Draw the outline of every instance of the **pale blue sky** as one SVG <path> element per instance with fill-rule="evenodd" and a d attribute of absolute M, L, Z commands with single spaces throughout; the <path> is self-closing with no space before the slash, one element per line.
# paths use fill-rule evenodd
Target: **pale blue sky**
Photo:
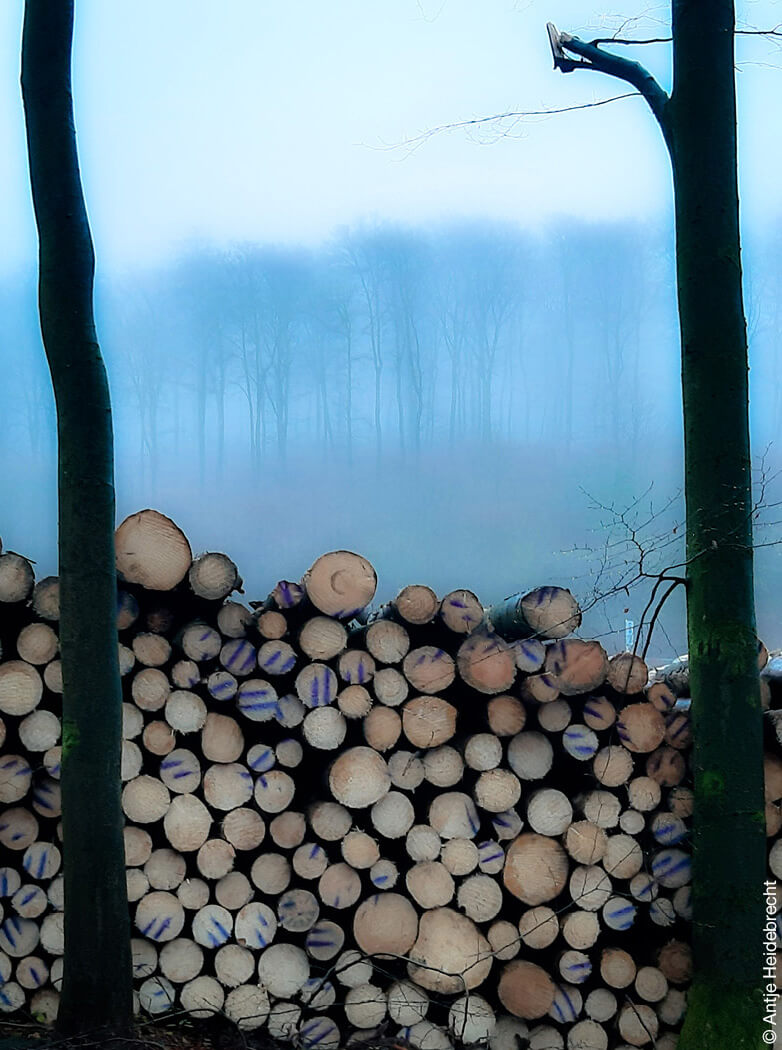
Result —
<path fill-rule="evenodd" d="M 668 5 L 628 0 L 608 9 L 580 0 L 222 0 L 77 0 L 74 89 L 83 174 L 100 260 L 108 268 L 169 256 L 192 239 L 318 241 L 338 226 L 372 218 L 419 222 L 464 216 L 484 216 L 533 225 L 562 213 L 594 218 L 657 217 L 667 213 L 670 193 L 667 160 L 652 119 L 638 98 L 525 124 L 510 136 L 487 146 L 460 132 L 435 137 L 410 154 L 380 149 L 441 124 L 513 109 L 535 109 L 580 103 L 619 93 L 624 87 L 598 74 L 554 74 L 544 31 L 547 18 L 573 32 L 615 28 L 623 17 L 644 16 L 631 31 L 663 36 Z M 743 196 L 747 220 L 780 213 L 782 54 L 770 41 L 746 38 L 739 41 Z M 23 0 L 2 0 L 0 7 L 0 231 L 3 271 L 33 258 L 34 242 L 27 183 L 17 65 Z M 753 26 L 782 23 L 780 0 L 742 0 L 739 13 Z M 668 87 L 668 44 L 640 49 L 638 55 Z"/>

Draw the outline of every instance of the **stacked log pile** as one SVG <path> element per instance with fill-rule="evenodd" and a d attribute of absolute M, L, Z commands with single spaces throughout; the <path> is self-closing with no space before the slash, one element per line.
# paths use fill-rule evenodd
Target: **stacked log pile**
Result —
<path fill-rule="evenodd" d="M 197 556 L 174 523 L 152 510 L 129 517 L 117 531 L 119 657 L 125 696 L 122 768 L 128 888 L 138 1009 L 154 1016 L 181 1009 L 200 1017 L 222 1012 L 242 1029 L 329 1050 L 382 1030 L 425 1050 L 487 1041 L 494 1050 L 584 1050 L 649 1046 L 671 1050 L 684 1013 L 690 976 L 689 717 L 669 674 L 653 675 L 629 652 L 609 657 L 599 643 L 572 637 L 581 615 L 569 591 L 544 586 L 486 611 L 472 592 L 458 589 L 440 599 L 425 585 L 412 585 L 371 614 L 377 576 L 367 560 L 345 550 L 322 555 L 299 582 L 280 581 L 264 602 L 243 604 L 230 596 L 242 585 L 235 564 L 222 553 Z M 0 1010 L 55 1018 L 62 970 L 62 844 L 59 833 L 60 695 L 57 580 L 36 583 L 28 560 L 9 552 L 0 555 Z M 770 869 L 782 875 L 782 750 L 770 710 L 767 767 Z"/>

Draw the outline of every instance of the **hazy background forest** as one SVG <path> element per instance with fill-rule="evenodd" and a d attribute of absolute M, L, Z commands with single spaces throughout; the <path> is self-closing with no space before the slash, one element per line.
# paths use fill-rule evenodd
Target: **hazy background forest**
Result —
<path fill-rule="evenodd" d="M 97 320 L 114 399 L 119 516 L 154 505 L 182 525 L 196 550 L 223 549 L 239 563 L 249 598 L 262 598 L 281 575 L 296 579 L 325 549 L 353 547 L 377 565 L 383 601 L 408 582 L 474 589 L 486 603 L 545 582 L 569 585 L 586 605 L 631 577 L 639 553 L 615 515 L 638 501 L 626 521 L 639 525 L 652 569 L 681 559 L 682 430 L 669 168 L 654 120 L 637 97 L 541 119 L 518 117 L 399 146 L 442 124 L 499 113 L 585 105 L 617 93 L 606 77 L 554 74 L 545 33 L 546 19 L 580 35 L 666 36 L 667 9 L 636 0 L 599 12 L 580 0 L 393 0 L 287 1 L 79 0 L 76 17 L 74 91 L 82 170 L 97 252 Z M 36 318 L 35 248 L 18 77 L 22 0 L 0 5 L 0 333 L 0 532 L 5 545 L 37 559 L 39 576 L 57 571 L 54 412 Z M 781 467 L 782 214 L 779 192 L 780 137 L 770 133 L 768 114 L 782 111 L 782 54 L 776 41 L 743 35 L 737 38 L 742 196 L 755 455 L 759 481 Z M 773 524 L 758 531 L 757 590 L 760 633 L 770 647 L 782 646 L 782 556 Z M 648 589 L 629 589 L 591 607 L 584 630 L 611 649 L 625 647 L 625 620 L 640 621 Z M 686 649 L 681 595 L 672 597 L 649 651 L 659 661 Z M 774 26 L 780 18 L 777 0 L 738 0 L 741 27 Z M 670 47 L 664 43 L 630 51 L 670 86 Z M 780 486 L 764 485 L 765 519 L 774 522 Z"/>
<path fill-rule="evenodd" d="M 638 536 L 646 547 L 681 517 L 678 350 L 671 248 L 667 232 L 638 224 L 574 224 L 533 234 L 512 227 L 473 222 L 426 229 L 387 225 L 343 230 L 316 249 L 248 243 L 224 250 L 200 243 L 166 266 L 118 273 L 98 287 L 98 319 L 116 407 L 119 513 L 153 504 L 173 516 L 200 546 L 224 548 L 240 563 L 250 596 L 263 596 L 279 575 L 297 576 L 321 550 L 348 545 L 370 556 L 380 571 L 382 597 L 411 581 L 427 581 L 442 592 L 462 584 L 489 600 L 547 581 L 567 583 L 586 601 L 620 582 L 635 557 L 626 529 L 612 518 L 641 498 L 626 520 L 637 525 L 660 513 Z M 38 336 L 32 276 L 3 282 L 2 497 L 13 518 L 24 520 L 24 549 L 43 558 L 41 571 L 54 571 L 55 540 L 53 406 Z M 782 284 L 781 231 L 765 231 L 748 243 L 748 312 L 755 374 L 779 375 Z M 646 592 L 641 588 L 597 604 L 590 614 L 590 631 L 621 647 L 627 618 L 639 622 Z M 782 570 L 778 549 L 759 549 L 759 617 L 770 645 L 782 641 L 776 618 Z M 782 426 L 782 387 L 754 383 L 755 449 L 764 451 Z M 650 651 L 661 658 L 683 645 L 682 610 L 673 602 Z M 682 548 L 669 539 L 649 566 L 678 561 Z M 773 473 L 779 457 L 772 443 L 758 472 Z"/>

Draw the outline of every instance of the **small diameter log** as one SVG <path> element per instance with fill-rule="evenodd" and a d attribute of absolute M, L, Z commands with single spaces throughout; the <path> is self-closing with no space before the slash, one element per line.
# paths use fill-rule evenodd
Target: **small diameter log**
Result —
<path fill-rule="evenodd" d="M 375 672 L 375 660 L 369 653 L 359 649 L 352 649 L 342 653 L 338 661 L 338 670 L 339 676 L 344 683 L 363 685 L 371 680 Z"/>
<path fill-rule="evenodd" d="M 131 694 L 134 701 L 141 710 L 148 711 L 156 711 L 163 708 L 171 691 L 171 686 L 165 674 L 157 668 L 147 668 L 134 675 L 131 685 Z"/>
<path fill-rule="evenodd" d="M 39 581 L 35 586 L 33 591 L 32 606 L 35 613 L 42 619 L 49 621 L 59 621 L 60 609 L 59 582 L 58 576 L 49 576 Z"/>
<path fill-rule="evenodd" d="M 512 738 L 508 745 L 507 760 L 512 771 L 523 781 L 529 781 L 541 779 L 548 773 L 552 766 L 554 755 L 552 744 L 545 735 L 532 731 L 523 731 Z"/>
<path fill-rule="evenodd" d="M 288 625 L 284 614 L 273 610 L 268 610 L 259 614 L 256 621 L 258 633 L 264 638 L 268 640 L 278 640 L 283 638 L 288 631 Z"/>
<path fill-rule="evenodd" d="M 183 882 L 186 874 L 186 862 L 184 857 L 176 851 L 169 849 L 159 849 L 153 851 L 144 866 L 144 873 L 152 889 L 161 890 L 173 890 Z"/>
<path fill-rule="evenodd" d="M 665 740 L 666 724 L 662 714 L 650 702 L 639 702 L 627 706 L 620 711 L 617 720 L 617 733 L 624 747 L 635 753 L 647 753 L 655 750 Z"/>
<path fill-rule="evenodd" d="M 616 692 L 626 694 L 637 694 L 643 692 L 649 680 L 649 671 L 647 666 L 641 658 L 630 652 L 616 654 L 609 662 L 607 678 L 608 683 Z"/>
<path fill-rule="evenodd" d="M 632 775 L 634 767 L 632 756 L 626 748 L 620 745 L 609 745 L 598 752 L 593 762 L 592 767 L 595 778 L 602 784 L 609 787 L 615 787 L 627 782 Z M 649 705 L 650 711 L 654 709 Z"/>
<path fill-rule="evenodd" d="M 148 667 L 160 667 L 167 663 L 171 654 L 171 646 L 167 639 L 160 635 L 150 632 L 142 632 L 134 637 L 132 644 L 132 649 L 138 663 Z"/>
<path fill-rule="evenodd" d="M 487 705 L 487 719 L 492 733 L 499 737 L 515 736 L 523 729 L 526 722 L 526 710 L 520 700 L 510 695 L 493 696 Z"/>
<path fill-rule="evenodd" d="M 459 993 L 479 987 L 488 975 L 492 964 L 491 945 L 472 920 L 448 907 L 426 911 L 421 915 L 417 938 L 409 953 L 408 975 L 413 982 L 427 990 L 445 994 Z"/>
<path fill-rule="evenodd" d="M 34 753 L 46 751 L 55 746 L 61 735 L 60 719 L 53 712 L 37 709 L 27 716 L 19 723 L 18 730 L 20 742 L 26 750 Z"/>
<path fill-rule="evenodd" d="M 456 670 L 453 658 L 443 650 L 435 646 L 425 646 L 409 652 L 403 662 L 403 673 L 411 685 L 418 693 L 433 694 L 439 692 L 451 685 L 455 677 Z"/>
<path fill-rule="evenodd" d="M 303 653 L 312 660 L 323 661 L 331 659 L 343 651 L 347 644 L 347 631 L 343 624 L 337 620 L 326 616 L 315 616 L 305 622 L 299 633 L 298 644 Z"/>
<path fill-rule="evenodd" d="M 200 945 L 188 938 L 177 938 L 166 943 L 161 950 L 159 958 L 159 965 L 161 973 L 170 981 L 175 984 L 183 984 L 194 979 L 202 971 L 204 960 L 204 954 Z"/>
<path fill-rule="evenodd" d="M 207 708 L 205 702 L 195 693 L 184 690 L 178 690 L 171 693 L 165 703 L 165 719 L 175 732 L 187 734 L 196 732 L 203 728 L 207 715 Z"/>
<path fill-rule="evenodd" d="M 201 682 L 202 675 L 200 670 L 195 662 L 191 660 L 182 660 L 177 662 L 170 668 L 170 677 L 173 684 L 178 688 L 185 689 L 189 689 Z"/>
<path fill-rule="evenodd" d="M 331 865 L 325 870 L 318 883 L 318 895 L 323 903 L 328 907 L 339 909 L 351 908 L 361 896 L 361 880 L 356 871 L 345 863 L 340 862 Z"/>
<path fill-rule="evenodd" d="M 340 711 L 346 718 L 351 719 L 363 718 L 368 715 L 372 707 L 373 701 L 369 692 L 365 687 L 358 685 L 345 687 L 337 696 L 337 705 Z"/>
<path fill-rule="evenodd" d="M 421 784 L 425 777 L 425 769 L 423 761 L 413 753 L 406 750 L 400 750 L 389 756 L 387 763 L 392 784 L 396 787 L 409 791 L 413 790 Z"/>
<path fill-rule="evenodd" d="M 408 894 L 422 908 L 438 908 L 450 903 L 456 890 L 456 885 L 446 867 L 438 861 L 429 861 L 414 864 L 407 872 L 405 879 Z"/>
<path fill-rule="evenodd" d="M 512 842 L 508 850 L 503 877 L 503 882 L 508 891 L 528 905 L 538 905 L 555 898 L 565 888 L 569 868 L 567 856 L 561 845 L 554 839 L 537 834 L 525 832 Z"/>
<path fill-rule="evenodd" d="M 157 942 L 168 942 L 178 937 L 184 926 L 185 917 L 183 907 L 177 897 L 166 891 L 152 891 L 143 897 L 136 907 L 134 923 L 142 936 Z"/>
<path fill-rule="evenodd" d="M 452 787 L 461 781 L 464 770 L 464 762 L 459 751 L 447 745 L 426 751 L 423 757 L 423 764 L 424 778 L 430 783 L 438 787 Z"/>
<path fill-rule="evenodd" d="M 370 868 L 380 859 L 380 852 L 376 840 L 364 832 L 358 831 L 350 831 L 342 841 L 340 849 L 344 861 L 352 867 L 361 870 Z"/>
<path fill-rule="evenodd" d="M 302 584 L 312 605 L 321 612 L 339 619 L 350 619 L 371 602 L 377 587 L 376 571 L 366 559 L 350 551 L 335 551 L 320 556 L 305 575 Z"/>
<path fill-rule="evenodd" d="M 390 606 L 390 611 L 397 614 L 404 622 L 416 625 L 427 624 L 433 620 L 439 607 L 439 602 L 434 591 L 426 585 L 408 585 L 401 590 Z"/>
<path fill-rule="evenodd" d="M 505 965 L 501 974 L 498 987 L 498 996 L 503 1006 L 513 1015 L 525 1019 L 537 1019 L 547 1014 L 554 1000 L 555 986 L 551 976 L 539 966 L 530 962 L 519 960 L 513 960 Z"/>
<path fill-rule="evenodd" d="M 190 587 L 194 594 L 209 601 L 222 601 L 234 590 L 241 587 L 241 582 L 236 565 L 227 555 L 217 552 L 209 552 L 198 556 L 191 565 L 188 574 Z"/>
<path fill-rule="evenodd" d="M 553 643 L 548 648 L 544 666 L 546 672 L 554 676 L 556 686 L 562 696 L 572 696 L 598 689 L 606 679 L 609 667 L 607 654 L 599 642 L 576 639 L 565 639 Z"/>
<path fill-rule="evenodd" d="M 415 908 L 407 898 L 397 893 L 387 892 L 374 895 L 363 901 L 356 910 L 353 922 L 353 935 L 358 946 L 366 955 L 384 957 L 404 956 L 411 950 L 418 934 L 419 922 Z"/>
<path fill-rule="evenodd" d="M 224 640 L 215 629 L 201 622 L 194 622 L 186 627 L 181 634 L 180 645 L 186 656 L 197 663 L 213 660 L 219 655 Z"/>
<path fill-rule="evenodd" d="M 466 741 L 464 749 L 464 759 L 467 766 L 474 770 L 483 771 L 495 768 L 500 764 L 502 757 L 502 745 L 496 735 L 487 733 L 473 735 Z"/>
<path fill-rule="evenodd" d="M 680 752 L 668 746 L 664 746 L 657 749 L 648 756 L 645 766 L 646 775 L 657 781 L 663 787 L 672 787 L 678 785 L 684 780 L 686 773 L 686 763 Z"/>
<path fill-rule="evenodd" d="M 239 911 L 253 898 L 254 892 L 251 883 L 243 872 L 231 871 L 219 880 L 215 887 L 215 898 L 218 904 L 230 911 Z"/>
<path fill-rule="evenodd" d="M 394 1022 L 403 1026 L 411 1026 L 424 1019 L 429 1009 L 429 998 L 424 991 L 408 981 L 395 981 L 387 990 L 387 1007 L 389 1015 Z"/>
<path fill-rule="evenodd" d="M 198 850 L 207 839 L 212 822 L 212 816 L 202 801 L 193 795 L 186 794 L 175 796 L 164 815 L 163 824 L 166 838 L 174 849 L 180 852 L 193 852 Z"/>
<path fill-rule="evenodd" d="M 498 915 L 502 906 L 502 889 L 496 880 L 487 874 L 479 873 L 470 876 L 463 881 L 459 887 L 457 896 L 458 906 L 468 917 L 479 923 L 489 922 Z"/>
<path fill-rule="evenodd" d="M 176 746 L 176 741 L 173 730 L 165 721 L 156 720 L 147 724 L 142 735 L 142 739 L 145 749 L 152 754 L 159 756 L 164 756 L 170 753 Z"/>
<path fill-rule="evenodd" d="M 462 679 L 473 688 L 484 694 L 497 694 L 506 692 L 514 682 L 516 675 L 516 666 L 512 648 L 499 636 L 483 628 L 478 628 L 462 644 L 457 653 L 457 665 Z"/>
<path fill-rule="evenodd" d="M 269 832 L 275 844 L 284 849 L 294 849 L 300 846 L 304 839 L 306 832 L 306 821 L 303 813 L 292 810 L 285 810 L 272 820 L 269 825 Z M 319 855 L 322 848 L 313 844 L 310 848 L 316 863 L 320 865 Z M 294 861 L 294 871 L 297 865 Z"/>
<path fill-rule="evenodd" d="M 384 705 L 393 707 L 398 706 L 407 699 L 409 692 L 409 687 L 406 679 L 400 672 L 393 668 L 384 668 L 376 672 L 372 684 L 372 689 L 377 700 Z"/>
<path fill-rule="evenodd" d="M 43 682 L 37 668 L 22 660 L 11 660 L 0 665 L 0 712 L 17 717 L 27 715 L 36 708 L 43 694 Z"/>
<path fill-rule="evenodd" d="M 457 710 L 453 705 L 438 697 L 425 695 L 413 698 L 404 705 L 402 716 L 403 733 L 414 747 L 422 749 L 438 747 L 453 737 L 456 730 Z"/>
<path fill-rule="evenodd" d="M 407 631 L 402 625 L 390 620 L 378 620 L 367 626 L 364 638 L 366 648 L 376 661 L 382 664 L 396 664 L 402 661 L 410 649 L 410 639 Z"/>
<path fill-rule="evenodd" d="M 201 749 L 204 756 L 208 761 L 218 763 L 228 763 L 235 762 L 241 755 L 244 748 L 244 736 L 242 730 L 234 718 L 211 711 L 207 716 L 201 731 Z"/>
<path fill-rule="evenodd" d="M 387 839 L 398 839 L 405 836 L 414 823 L 415 814 L 412 802 L 404 795 L 397 791 L 390 791 L 372 806 L 370 817 L 373 826 L 381 836 Z"/>
<path fill-rule="evenodd" d="M 225 602 L 217 612 L 217 625 L 220 632 L 224 637 L 231 639 L 241 638 L 245 636 L 247 629 L 253 621 L 253 615 L 250 609 L 238 602 L 229 600 Z"/>
<path fill-rule="evenodd" d="M 440 859 L 448 871 L 455 876 L 466 876 L 476 868 L 480 859 L 480 852 L 477 845 L 470 839 L 461 837 L 455 837 L 444 843 L 441 850 Z"/>
<path fill-rule="evenodd" d="M 320 707 L 309 712 L 305 717 L 302 728 L 304 737 L 309 745 L 319 750 L 337 750 L 345 738 L 347 730 L 347 723 L 341 712 L 336 707 Z"/>
<path fill-rule="evenodd" d="M 583 812 L 586 819 L 602 828 L 608 828 L 615 827 L 618 823 L 622 806 L 618 796 L 608 791 L 596 790 L 587 793 L 576 800 Z"/>
<path fill-rule="evenodd" d="M 208 839 L 198 850 L 196 856 L 196 865 L 200 874 L 209 881 L 216 881 L 221 879 L 233 869 L 235 851 L 232 845 L 224 839 Z"/>
<path fill-rule="evenodd" d="M 550 586 L 538 588 L 524 595 L 517 594 L 490 608 L 487 613 L 488 620 L 497 632 L 509 641 L 531 637 L 559 639 L 567 636 L 579 627 L 581 622 L 581 613 L 577 603 L 569 590 Z"/>
<path fill-rule="evenodd" d="M 125 518 L 116 531 L 115 539 L 117 572 L 121 579 L 127 582 L 139 584 L 149 590 L 170 590 L 183 580 L 192 563 L 192 551 L 186 537 L 173 521 L 156 511 L 147 509 Z"/>
<path fill-rule="evenodd" d="M 30 597 L 34 586 L 34 571 L 30 562 L 22 556 L 13 552 L 0 553 L 0 602 L 9 603 L 15 603 L 25 601 Z"/>
<path fill-rule="evenodd" d="M 609 728 L 615 723 L 617 715 L 616 709 L 609 699 L 602 697 L 592 697 L 587 699 L 582 710 L 584 723 L 593 730 L 598 731 Z"/>
<path fill-rule="evenodd" d="M 258 808 L 265 813 L 280 813 L 288 807 L 294 796 L 296 788 L 294 780 L 287 774 L 281 770 L 275 769 L 259 777 L 255 783 L 254 796 Z"/>
<path fill-rule="evenodd" d="M 442 841 L 438 832 L 429 825 L 417 824 L 409 829 L 405 842 L 406 852 L 415 863 L 437 860 L 440 853 Z"/>
<path fill-rule="evenodd" d="M 256 666 L 257 652 L 253 645 L 245 638 L 233 639 L 222 646 L 219 655 L 219 662 L 225 670 L 238 677 L 244 677 L 250 674 Z"/>
<path fill-rule="evenodd" d="M 598 863 L 605 853 L 607 846 L 607 835 L 604 829 L 596 824 L 588 820 L 574 822 L 567 828 L 564 839 L 564 845 L 567 852 L 577 863 L 584 865 L 590 865 Z"/>
<path fill-rule="evenodd" d="M 260 845 L 265 836 L 265 824 L 261 816 L 255 810 L 243 807 L 239 807 L 228 812 L 225 817 L 222 824 L 222 833 L 235 849 L 243 851 L 254 850 Z"/>
<path fill-rule="evenodd" d="M 542 704 L 554 702 L 559 698 L 560 694 L 556 678 L 553 674 L 545 673 L 531 675 L 522 680 L 520 690 L 522 698 Z"/>
<path fill-rule="evenodd" d="M 532 830 L 542 835 L 549 836 L 558 836 L 564 834 L 572 823 L 573 813 L 571 802 L 564 793 L 554 788 L 546 788 L 535 792 L 529 797 L 527 805 L 527 821 Z"/>
<path fill-rule="evenodd" d="M 171 799 L 169 791 L 161 781 L 154 777 L 147 775 L 137 777 L 126 784 L 122 792 L 122 808 L 128 819 L 135 823 L 143 824 L 152 823 L 162 818 L 167 812 Z"/>
<path fill-rule="evenodd" d="M 443 839 L 460 838 L 473 838 L 480 829 L 480 820 L 473 800 L 466 794 L 459 792 L 446 792 L 437 796 L 432 802 L 429 808 L 429 823 Z"/>
<path fill-rule="evenodd" d="M 472 591 L 462 589 L 453 591 L 445 595 L 440 603 L 439 614 L 442 621 L 449 629 L 458 634 L 469 634 L 483 621 L 484 615 L 483 607 L 479 599 Z"/>
<path fill-rule="evenodd" d="M 492 813 L 500 813 L 512 809 L 521 798 L 521 785 L 518 778 L 513 772 L 503 769 L 490 769 L 479 774 L 473 790 L 475 801 L 480 808 Z"/>
<path fill-rule="evenodd" d="M 54 659 L 59 647 L 59 640 L 54 630 L 46 624 L 40 623 L 33 623 L 27 625 L 20 631 L 16 642 L 17 652 L 21 660 L 34 665 L 43 665 Z"/>
<path fill-rule="evenodd" d="M 315 662 L 306 665 L 296 677 L 295 686 L 296 692 L 300 700 L 309 708 L 315 708 L 333 703 L 337 695 L 339 689 L 337 677 L 333 670 L 325 663 Z"/>
<path fill-rule="evenodd" d="M 348 832 L 354 819 L 348 809 L 336 802 L 318 802 L 309 807 L 308 816 L 310 825 L 317 837 L 325 841 L 340 841 Z"/>

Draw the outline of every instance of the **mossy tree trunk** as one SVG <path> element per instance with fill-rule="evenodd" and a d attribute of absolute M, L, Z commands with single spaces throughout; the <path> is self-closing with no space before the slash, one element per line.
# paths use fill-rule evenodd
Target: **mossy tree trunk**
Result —
<path fill-rule="evenodd" d="M 114 524 L 113 439 L 109 391 L 93 318 L 94 254 L 79 173 L 72 104 L 70 71 L 73 28 L 73 0 L 26 0 L 22 47 L 22 81 L 33 204 L 39 235 L 39 305 L 41 329 L 57 406 L 59 518 L 60 643 L 64 678 L 62 785 L 65 894 L 65 964 L 58 1027 L 64 1033 L 87 1032 L 104 1026 L 118 1031 L 128 1026 L 132 1016 L 130 949 L 120 798 L 121 692 L 117 658 Z"/>
<path fill-rule="evenodd" d="M 762 1027 L 762 944 L 765 837 L 762 776 L 762 741 L 753 586 L 751 466 L 748 414 L 748 365 L 740 254 L 734 67 L 734 13 L 732 0 L 673 0 L 674 86 L 671 102 L 676 229 L 677 282 L 682 351 L 687 537 L 687 606 L 690 678 L 695 747 L 694 890 L 694 945 L 696 973 L 680 1050 L 759 1047 Z"/>
<path fill-rule="evenodd" d="M 763 952 L 765 841 L 762 764 L 762 720 L 759 695 L 753 576 L 751 470 L 748 413 L 748 364 L 740 253 L 734 58 L 734 0 L 672 0 L 674 83 L 670 99 L 642 66 L 550 28 L 555 64 L 565 72 L 583 68 L 614 75 L 634 85 L 643 94 L 660 124 L 672 161 L 675 204 L 677 283 L 681 334 L 687 528 L 687 606 L 695 768 L 694 865 L 694 981 L 678 1050 L 757 1050 L 763 1043 Z M 581 62 L 565 57 L 565 51 L 577 55 Z"/>

